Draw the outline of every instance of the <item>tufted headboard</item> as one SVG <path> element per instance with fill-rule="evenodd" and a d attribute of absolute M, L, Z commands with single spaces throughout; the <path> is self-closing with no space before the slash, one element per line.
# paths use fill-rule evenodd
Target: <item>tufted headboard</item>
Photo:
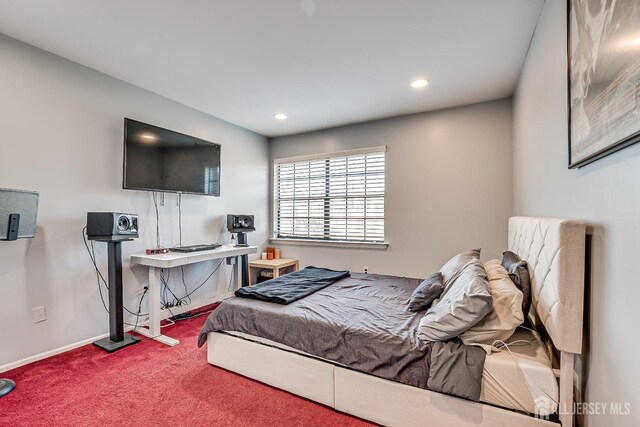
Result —
<path fill-rule="evenodd" d="M 532 304 L 555 346 L 559 350 L 579 354 L 582 348 L 585 261 L 586 225 L 582 222 L 562 219 L 527 217 L 511 217 L 509 223 L 508 248 L 528 262 L 532 288 Z"/>

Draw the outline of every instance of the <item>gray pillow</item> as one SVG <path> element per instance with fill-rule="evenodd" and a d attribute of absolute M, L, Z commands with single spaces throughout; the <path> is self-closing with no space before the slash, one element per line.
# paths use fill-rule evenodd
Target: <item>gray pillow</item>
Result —
<path fill-rule="evenodd" d="M 523 294 L 522 310 L 525 318 L 526 319 L 528 315 L 531 303 L 531 284 L 526 261 L 522 260 L 518 255 L 510 251 L 505 251 L 503 254 L 503 258 L 501 264 L 507 271 L 511 280 L 513 281 L 516 286 Z"/>
<path fill-rule="evenodd" d="M 414 291 L 409 301 L 409 305 L 408 309 L 413 312 L 425 310 L 429 308 L 435 299 L 439 298 L 444 288 L 442 281 L 443 277 L 441 273 L 437 272 L 422 281 Z"/>
<path fill-rule="evenodd" d="M 473 260 L 463 267 L 450 284 L 448 289 L 439 301 L 428 310 L 420 322 L 418 330 L 418 338 L 424 341 L 444 341 L 458 336 L 473 326 L 485 317 L 491 311 L 493 301 L 484 267 L 479 260 Z"/>
<path fill-rule="evenodd" d="M 444 264 L 440 270 L 443 276 L 443 283 L 446 290 L 451 282 L 465 265 L 474 260 L 479 260 L 481 249 L 473 249 L 459 254 L 450 259 L 447 263 Z"/>

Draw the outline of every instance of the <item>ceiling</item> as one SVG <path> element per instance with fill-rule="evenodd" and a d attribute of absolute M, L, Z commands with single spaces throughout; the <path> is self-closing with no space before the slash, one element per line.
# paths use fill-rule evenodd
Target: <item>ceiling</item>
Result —
<path fill-rule="evenodd" d="M 0 32 L 212 115 L 267 136 L 280 136 L 358 122 L 503 98 L 513 93 L 544 0 L 182 0 L 28 0 L 0 0 Z M 425 89 L 412 89 L 410 81 L 426 76 L 431 82 Z M 278 112 L 287 113 L 288 120 L 278 121 L 272 116 Z"/>

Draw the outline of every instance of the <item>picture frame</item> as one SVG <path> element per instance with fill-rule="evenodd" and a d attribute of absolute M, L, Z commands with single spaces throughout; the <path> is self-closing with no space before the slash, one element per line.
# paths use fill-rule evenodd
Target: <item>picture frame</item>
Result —
<path fill-rule="evenodd" d="M 567 0 L 567 31 L 569 148 L 568 167 L 572 169 L 581 167 L 640 141 L 640 3 L 636 0 L 619 0 L 612 4 L 606 0 Z"/>

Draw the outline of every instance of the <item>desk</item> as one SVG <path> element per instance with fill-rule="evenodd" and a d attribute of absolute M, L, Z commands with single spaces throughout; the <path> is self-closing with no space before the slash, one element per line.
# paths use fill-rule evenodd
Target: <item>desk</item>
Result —
<path fill-rule="evenodd" d="M 149 267 L 149 317 L 148 328 L 142 327 L 135 331 L 140 334 L 171 346 L 178 345 L 179 341 L 161 334 L 161 301 L 160 297 L 161 287 L 160 275 L 161 269 L 167 269 L 216 259 L 231 258 L 235 259 L 233 273 L 237 286 L 241 284 L 240 269 L 238 268 L 240 256 L 256 253 L 258 249 L 256 246 L 238 247 L 231 245 L 224 245 L 213 250 L 187 253 L 172 252 L 165 254 L 149 255 L 145 254 L 133 255 L 131 259 L 131 264 L 143 265 Z"/>

